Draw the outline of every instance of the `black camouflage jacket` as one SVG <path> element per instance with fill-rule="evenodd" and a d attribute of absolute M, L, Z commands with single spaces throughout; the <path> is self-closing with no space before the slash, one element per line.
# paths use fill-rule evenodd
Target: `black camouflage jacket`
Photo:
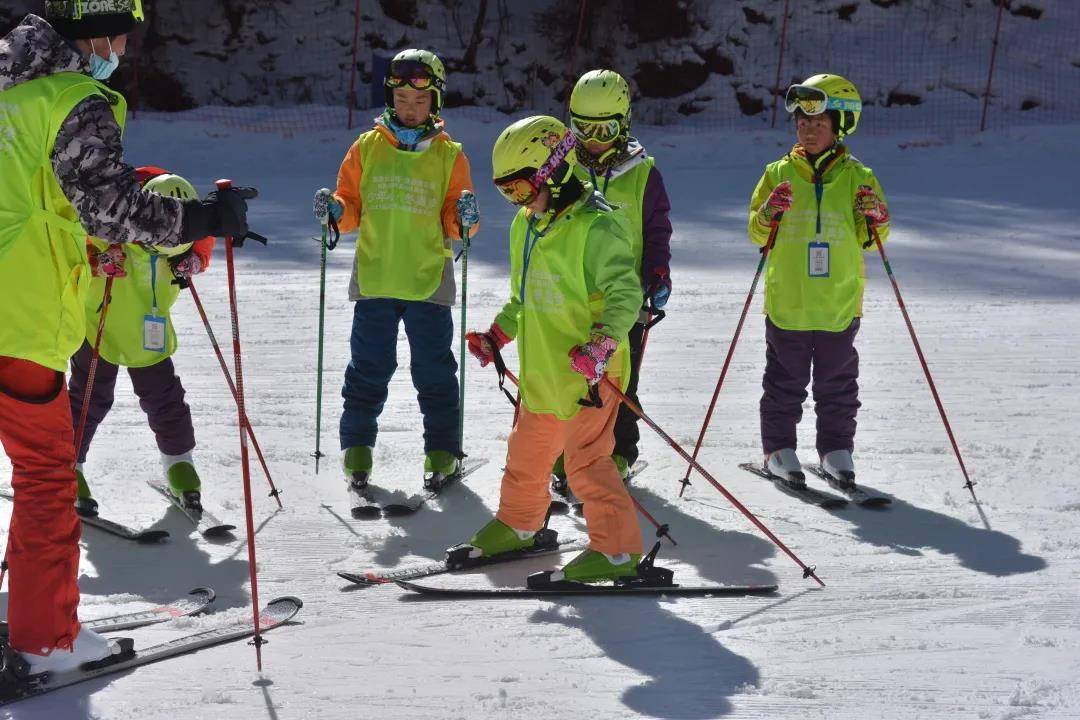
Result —
<path fill-rule="evenodd" d="M 75 107 L 62 125 L 57 136 L 51 160 L 59 185 L 76 210 L 81 223 L 90 234 L 111 242 L 122 243 L 137 241 L 147 244 L 173 246 L 182 243 L 183 206 L 179 200 L 141 191 L 134 168 L 124 162 L 120 129 L 106 100 L 99 95 L 85 100 Z M 89 73 L 89 62 L 42 18 L 30 14 L 0 42 L 0 92 L 25 82 L 65 71 Z"/>

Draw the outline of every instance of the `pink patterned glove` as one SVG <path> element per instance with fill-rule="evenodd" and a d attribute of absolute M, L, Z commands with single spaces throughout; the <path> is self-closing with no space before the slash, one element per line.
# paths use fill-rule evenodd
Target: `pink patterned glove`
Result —
<path fill-rule="evenodd" d="M 777 216 L 781 213 L 787 212 L 791 207 L 793 200 L 791 185 L 789 181 L 783 181 L 775 187 L 761 209 L 759 214 L 762 224 L 766 225 L 770 225 L 777 220 Z"/>
<path fill-rule="evenodd" d="M 189 251 L 178 257 L 170 260 L 170 264 L 175 277 L 185 279 L 189 279 L 195 275 L 200 273 L 204 270 L 202 259 L 194 252 Z"/>
<path fill-rule="evenodd" d="M 871 187 L 866 185 L 860 185 L 856 193 L 855 200 L 855 209 L 866 217 L 871 224 L 876 226 L 887 223 L 890 217 L 887 205 L 879 198 Z"/>
<path fill-rule="evenodd" d="M 103 252 L 92 247 L 88 248 L 88 257 L 93 276 L 108 278 L 122 278 L 127 276 L 123 267 L 126 257 L 122 245 L 116 244 L 107 247 Z"/>
<path fill-rule="evenodd" d="M 597 333 L 591 337 L 589 342 L 583 345 L 575 346 L 569 353 L 571 368 L 576 372 L 583 375 L 590 386 L 596 385 L 604 375 L 607 363 L 618 348 L 618 344 L 612 337 Z"/>

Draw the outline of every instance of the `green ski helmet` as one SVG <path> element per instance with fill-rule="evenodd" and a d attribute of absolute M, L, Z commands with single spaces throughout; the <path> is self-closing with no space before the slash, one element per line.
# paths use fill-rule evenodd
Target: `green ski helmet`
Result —
<path fill-rule="evenodd" d="M 408 86 L 418 90 L 431 90 L 433 96 L 432 115 L 437 117 L 443 106 L 443 94 L 445 90 L 446 73 L 444 64 L 434 52 L 421 49 L 406 49 L 396 54 L 391 61 L 389 70 L 384 80 L 385 99 L 386 107 L 393 110 L 393 89 Z"/>
<path fill-rule="evenodd" d="M 573 89 L 569 105 L 571 126 L 579 145 L 613 142 L 618 146 L 624 146 L 628 140 L 631 123 L 630 89 L 625 79 L 614 70 L 591 70 L 580 77 Z"/>
<path fill-rule="evenodd" d="M 164 196 L 185 200 L 198 199 L 199 195 L 193 185 L 183 177 L 166 173 L 151 178 L 143 186 L 143 192 L 152 192 Z M 192 247 L 192 243 L 184 243 L 174 247 L 168 247 L 148 246 L 147 249 L 152 253 L 169 257 L 174 257 L 182 254 Z"/>
<path fill-rule="evenodd" d="M 573 135 L 559 119 L 548 116 L 533 116 L 519 120 L 505 129 L 496 140 L 492 152 L 493 181 L 507 200 L 516 205 L 529 205 L 543 186 L 547 186 L 553 195 L 557 195 L 560 189 L 572 175 L 572 168 L 576 161 L 574 152 L 575 142 Z"/>
<path fill-rule="evenodd" d="M 853 83 L 838 75 L 832 74 L 819 74 L 809 78 L 802 83 L 793 85 L 788 88 L 785 99 L 785 108 L 790 114 L 799 111 L 807 115 L 816 115 L 827 112 L 833 117 L 838 138 L 842 138 L 855 132 L 861 114 L 862 106 L 861 97 Z"/>
<path fill-rule="evenodd" d="M 103 37 L 114 37 L 128 33 L 133 29 L 137 21 L 142 21 L 145 17 L 142 0 L 45 0 L 45 18 L 60 35 L 69 39 L 85 39 Z"/>

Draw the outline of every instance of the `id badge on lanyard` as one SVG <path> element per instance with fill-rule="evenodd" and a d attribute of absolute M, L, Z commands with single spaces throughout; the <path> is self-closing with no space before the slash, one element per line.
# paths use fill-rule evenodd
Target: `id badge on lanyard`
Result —
<path fill-rule="evenodd" d="M 828 278 L 830 265 L 829 260 L 829 243 L 820 241 L 808 243 L 808 276 L 812 278 Z"/>
<path fill-rule="evenodd" d="M 150 256 L 151 270 L 151 285 L 153 301 L 151 313 L 144 316 L 143 333 L 144 350 L 162 353 L 166 352 L 166 332 L 167 318 L 159 317 L 156 296 L 156 257 Z"/>

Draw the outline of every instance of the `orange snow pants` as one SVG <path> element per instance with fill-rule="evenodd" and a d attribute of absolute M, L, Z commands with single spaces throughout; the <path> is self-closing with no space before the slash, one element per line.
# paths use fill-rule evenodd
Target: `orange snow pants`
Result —
<path fill-rule="evenodd" d="M 510 436 L 497 518 L 514 529 L 536 531 L 542 527 L 550 504 L 550 473 L 554 462 L 562 453 L 570 489 L 583 503 L 591 549 L 609 554 L 642 553 L 642 539 L 634 505 L 611 456 L 614 446 L 614 426 L 621 401 L 605 382 L 598 386 L 603 404 L 602 408 L 584 407 L 570 420 L 561 420 L 550 414 L 531 413 L 522 404 Z M 618 385 L 618 378 L 611 378 Z"/>
<path fill-rule="evenodd" d="M 12 485 L 15 497 L 7 544 L 9 576 L 8 618 L 11 648 L 42 655 L 56 648 L 69 648 L 80 629 L 77 614 L 79 595 L 77 580 L 81 524 L 73 507 L 77 490 L 74 471 L 74 441 L 70 408 L 63 374 L 30 361 L 0 356 L 0 441 L 13 467 Z"/>

